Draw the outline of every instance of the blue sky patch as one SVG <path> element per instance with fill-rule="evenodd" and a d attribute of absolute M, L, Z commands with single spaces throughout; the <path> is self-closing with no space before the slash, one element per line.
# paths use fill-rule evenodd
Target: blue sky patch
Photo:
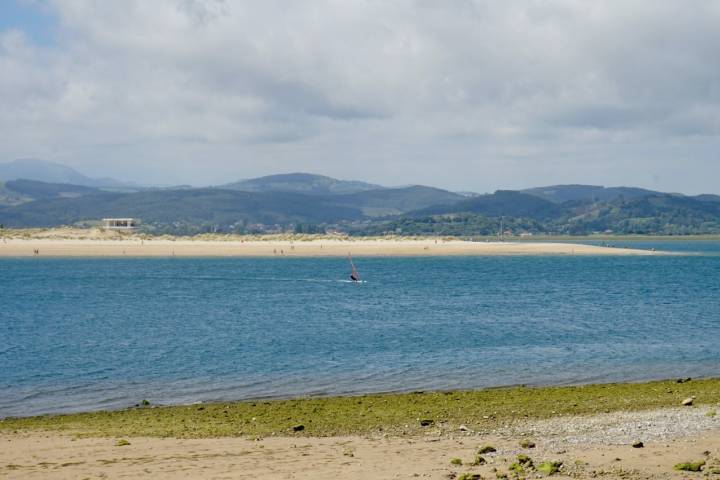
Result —
<path fill-rule="evenodd" d="M 53 15 L 49 6 L 43 2 L 39 1 L 17 0 L 0 0 L 0 32 L 15 29 L 23 31 L 28 38 L 34 43 L 41 45 L 50 45 L 55 43 L 55 35 L 57 23 L 57 18 Z"/>

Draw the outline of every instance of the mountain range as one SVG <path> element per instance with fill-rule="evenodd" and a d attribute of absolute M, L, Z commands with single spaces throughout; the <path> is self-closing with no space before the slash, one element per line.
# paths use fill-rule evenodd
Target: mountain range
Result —
<path fill-rule="evenodd" d="M 512 233 L 583 234 L 598 232 L 664 234 L 720 233 L 720 195 L 687 196 L 630 187 L 607 187 L 588 185 L 557 185 L 517 191 L 503 190 L 483 195 L 453 192 L 428 186 L 389 187 L 304 173 L 282 174 L 243 180 L 214 187 L 133 188 L 117 180 L 89 178 L 71 169 L 48 162 L 25 160 L 0 165 L 0 223 L 8 227 L 47 227 L 63 225 L 94 225 L 103 217 L 138 217 L 143 223 L 143 229 L 151 232 L 191 234 L 210 231 L 233 232 L 315 231 L 337 230 L 359 235 L 376 235 L 389 233 L 473 236 L 495 234 L 502 226 Z"/>
<path fill-rule="evenodd" d="M 0 181 L 9 181 L 21 179 L 33 180 L 50 183 L 68 184 L 100 188 L 119 189 L 134 189 L 138 186 L 128 182 L 124 182 L 110 178 L 92 178 L 84 175 L 73 168 L 57 163 L 39 159 L 19 159 L 6 163 L 0 163 Z"/>

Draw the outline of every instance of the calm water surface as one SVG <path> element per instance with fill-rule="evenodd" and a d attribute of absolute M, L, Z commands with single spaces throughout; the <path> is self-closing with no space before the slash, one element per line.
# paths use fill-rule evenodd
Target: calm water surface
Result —
<path fill-rule="evenodd" d="M 556 384 L 720 375 L 720 242 L 660 242 L 641 246 L 702 254 L 646 257 L 560 257 L 358 258 L 356 263 L 366 282 L 358 286 L 345 280 L 349 272 L 346 259 L 131 259 L 0 259 L 0 417 L 130 406 L 145 398 L 154 403 L 184 403 L 209 400 L 430 389 L 469 388 L 517 384 Z"/>

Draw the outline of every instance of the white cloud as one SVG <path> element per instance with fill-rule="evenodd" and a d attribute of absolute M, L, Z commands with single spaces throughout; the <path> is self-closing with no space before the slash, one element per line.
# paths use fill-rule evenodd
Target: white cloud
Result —
<path fill-rule="evenodd" d="M 720 173 L 716 153 L 720 143 L 720 71 L 716 65 L 720 40 L 720 4 L 701 0 L 657 2 L 625 1 L 592 2 L 565 0 L 538 2 L 367 0 L 266 1 L 168 0 L 110 2 L 55 0 L 50 4 L 60 23 L 56 46 L 35 46 L 18 31 L 0 32 L 0 142 L 0 159 L 34 155 L 69 162 L 93 174 L 107 173 L 143 181 L 209 183 L 273 172 L 303 170 L 393 184 L 423 182 L 455 188 L 485 190 L 560 182 L 627 184 L 690 191 L 718 189 L 708 179 Z M 678 161 L 678 153 L 698 171 L 689 173 Z"/>

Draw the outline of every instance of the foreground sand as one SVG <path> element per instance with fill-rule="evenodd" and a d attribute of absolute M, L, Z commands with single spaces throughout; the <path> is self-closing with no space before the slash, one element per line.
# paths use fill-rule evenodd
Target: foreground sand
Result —
<path fill-rule="evenodd" d="M 431 427 L 424 435 L 320 438 L 294 437 L 183 439 L 165 438 L 125 438 L 130 444 L 119 447 L 117 438 L 82 438 L 65 432 L 0 432 L 0 477 L 14 479 L 145 478 L 160 479 L 190 478 L 205 479 L 452 479 L 466 473 L 478 473 L 484 478 L 495 478 L 505 473 L 512 479 L 509 468 L 520 453 L 530 456 L 536 465 L 546 461 L 563 461 L 560 472 L 551 478 L 704 478 L 720 478 L 720 454 L 720 420 L 709 414 L 713 410 L 692 407 L 659 409 L 641 412 L 617 412 L 590 416 L 562 417 L 533 421 L 484 434 L 461 430 L 447 431 Z M 680 472 L 673 469 L 676 463 L 706 461 L 703 473 Z M 498 450 L 484 455 L 485 465 L 471 466 L 479 446 L 490 444 Z M 519 477 L 537 478 L 545 476 L 529 469 Z M 536 444 L 536 448 L 522 448 L 519 442 L 529 438 Z M 631 442 L 642 439 L 645 448 L 632 448 Z M 452 458 L 460 458 L 464 465 L 451 465 Z"/>
<path fill-rule="evenodd" d="M 127 256 L 150 257 L 185 256 L 248 257 L 272 256 L 283 257 L 345 256 L 349 253 L 358 256 L 392 256 L 509 255 L 651 255 L 657 253 L 652 251 L 563 243 L 493 242 L 473 242 L 454 240 L 450 241 L 426 239 L 418 240 L 338 240 L 334 239 L 302 241 L 278 240 L 235 240 L 221 241 L 201 240 L 137 239 L 115 240 L 75 239 L 29 239 L 5 238 L 0 241 L 0 257 L 39 256 Z"/>

